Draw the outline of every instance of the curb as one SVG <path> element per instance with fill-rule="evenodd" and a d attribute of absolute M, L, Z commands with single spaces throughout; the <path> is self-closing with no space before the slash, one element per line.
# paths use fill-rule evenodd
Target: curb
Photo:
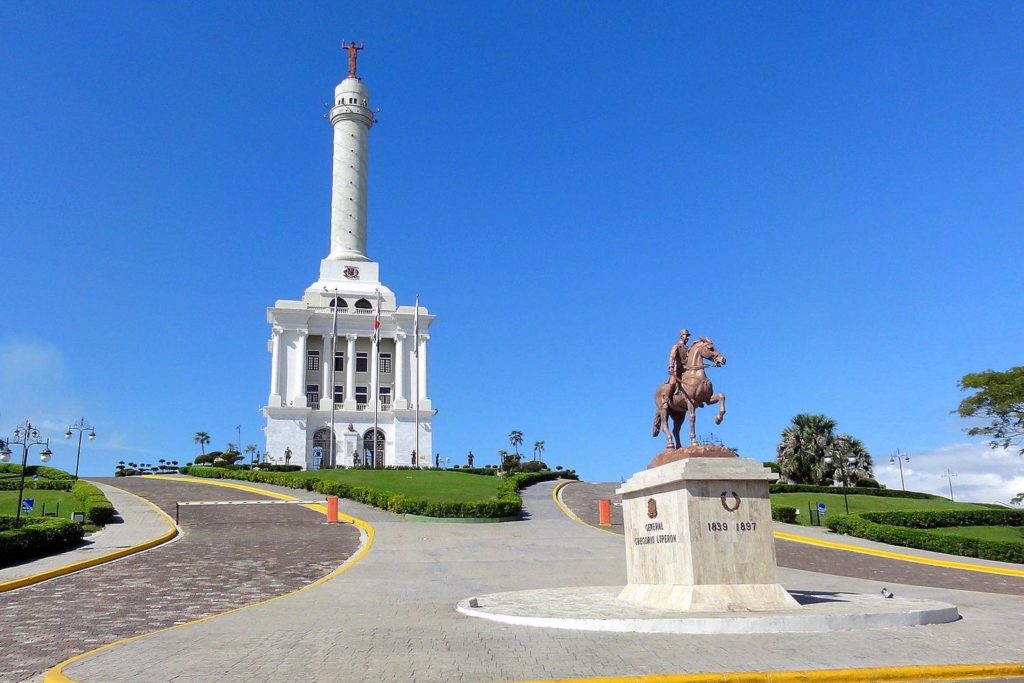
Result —
<path fill-rule="evenodd" d="M 950 681 L 1000 679 L 1024 675 L 1024 663 L 956 665 L 932 665 L 847 669 L 831 669 L 749 672 L 714 672 L 691 674 L 678 674 L 565 679 L 535 679 L 518 683 L 773 683 L 866 683 L 878 681 Z"/>
<path fill-rule="evenodd" d="M 0 583 L 0 593 L 17 589 L 114 561 L 161 545 L 173 539 L 181 532 L 170 516 L 150 501 L 136 496 L 152 508 L 162 517 L 169 527 L 167 532 L 159 536 L 130 547 L 117 550 L 96 557 L 90 558 L 25 577 Z M 129 492 L 124 492 L 130 495 L 136 495 Z"/>
<path fill-rule="evenodd" d="M 119 645 L 157 634 L 212 620 L 217 618 L 276 601 L 316 587 L 345 572 L 364 558 L 372 546 L 376 531 L 368 522 L 339 512 L 339 517 L 359 528 L 361 532 L 361 544 L 355 553 L 333 571 L 311 583 L 292 591 L 215 614 L 141 634 L 122 638 L 65 660 L 47 671 L 42 678 L 42 683 L 82 683 L 64 674 L 64 668 L 81 660 Z M 193 478 L 160 476 L 154 478 L 245 490 L 281 500 L 299 500 L 299 498 L 276 492 L 224 481 Z M 301 506 L 326 515 L 326 506 L 309 504 Z"/>

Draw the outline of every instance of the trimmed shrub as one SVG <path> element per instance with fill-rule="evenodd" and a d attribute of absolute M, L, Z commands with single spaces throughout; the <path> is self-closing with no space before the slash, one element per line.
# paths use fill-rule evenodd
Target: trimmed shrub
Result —
<path fill-rule="evenodd" d="M 95 525 L 105 525 L 112 520 L 116 510 L 99 488 L 88 482 L 80 480 L 74 484 L 71 490 L 72 494 L 81 501 L 86 518 Z"/>
<path fill-rule="evenodd" d="M 880 489 L 881 487 L 880 483 L 876 480 L 872 478 L 861 478 L 856 481 L 856 488 L 869 488 Z"/>
<path fill-rule="evenodd" d="M 885 497 L 897 497 L 921 499 L 944 499 L 943 497 L 931 494 L 916 492 L 877 488 L 873 488 L 869 486 L 865 487 L 853 486 L 847 488 L 847 492 L 852 495 L 869 495 Z M 772 484 L 769 488 L 770 493 L 842 493 L 842 487 L 795 484 Z"/>
<path fill-rule="evenodd" d="M 931 551 L 1005 562 L 1024 563 L 1024 543 L 1003 542 L 929 533 L 921 529 L 962 526 L 1024 526 L 1024 510 L 964 510 L 960 511 L 929 511 L 909 512 L 901 511 L 861 513 L 856 515 L 842 515 L 826 518 L 826 524 L 832 531 L 880 542 Z"/>
<path fill-rule="evenodd" d="M 58 480 L 73 480 L 72 474 L 56 468 L 40 465 L 30 465 L 25 468 L 27 479 L 37 475 L 42 479 Z M 22 469 L 20 464 L 6 463 L 0 463 L 0 473 L 5 473 L 20 474 Z"/>
<path fill-rule="evenodd" d="M 772 519 L 779 522 L 795 524 L 797 515 L 797 508 L 793 507 L 772 504 L 771 507 Z"/>
<path fill-rule="evenodd" d="M 26 477 L 25 484 L 25 489 L 70 491 L 74 482 L 70 479 L 45 479 L 33 480 Z M 5 491 L 18 490 L 20 478 L 11 478 L 7 479 L 0 479 L 0 491 Z"/>
<path fill-rule="evenodd" d="M 79 522 L 57 518 L 37 518 L 23 519 L 20 527 L 15 528 L 14 517 L 2 516 L 0 522 L 0 566 L 6 566 L 27 560 L 59 552 L 76 545 L 84 535 L 83 527 Z"/>
<path fill-rule="evenodd" d="M 188 474 L 199 477 L 246 480 L 311 491 L 345 498 L 397 513 L 434 517 L 461 518 L 492 518 L 513 517 L 520 514 L 523 503 L 517 492 L 522 488 L 538 482 L 562 478 L 578 478 L 575 472 L 544 472 L 512 474 L 502 479 L 495 498 L 481 501 L 460 502 L 456 501 L 435 501 L 408 497 L 404 495 L 332 480 L 322 480 L 315 477 L 296 478 L 280 471 L 227 469 L 222 467 L 207 467 L 193 466 L 188 469 Z"/>

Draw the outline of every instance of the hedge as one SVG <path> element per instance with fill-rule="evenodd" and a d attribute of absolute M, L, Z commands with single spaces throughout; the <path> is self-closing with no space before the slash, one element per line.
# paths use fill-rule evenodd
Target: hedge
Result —
<path fill-rule="evenodd" d="M 788 506 L 776 505 L 772 504 L 771 507 L 772 519 L 781 522 L 795 524 L 798 511 L 797 508 Z"/>
<path fill-rule="evenodd" d="M 74 546 L 83 538 L 84 530 L 80 523 L 60 518 L 34 518 L 23 520 L 21 527 L 14 528 L 13 516 L 0 517 L 0 557 L 0 566 L 6 566 L 34 558 L 59 552 Z"/>
<path fill-rule="evenodd" d="M 303 489 L 329 495 L 333 495 L 401 514 L 411 514 L 430 517 L 467 518 L 488 518 L 515 517 L 521 513 L 522 501 L 518 494 L 519 489 L 534 483 L 561 478 L 575 478 L 574 474 L 555 472 L 521 473 L 509 476 L 499 483 L 497 496 L 490 500 L 466 502 L 433 501 L 337 481 L 327 481 L 312 477 L 298 479 L 282 472 L 232 470 L 216 467 L 191 466 L 188 470 L 188 474 L 199 477 L 243 480 Z"/>
<path fill-rule="evenodd" d="M 826 519 L 826 524 L 832 531 L 880 542 L 931 551 L 1005 562 L 1024 563 L 1024 543 L 993 541 L 946 535 L 933 534 L 921 530 L 930 528 L 964 526 L 1024 526 L 1024 510 L 963 510 L 965 511 L 875 512 L 835 516 Z"/>
<path fill-rule="evenodd" d="M 918 492 L 875 488 L 850 486 L 846 490 L 849 494 L 878 496 L 885 497 L 897 497 L 921 499 L 945 499 L 941 496 Z M 774 484 L 769 487 L 770 493 L 842 493 L 842 487 L 795 484 Z"/>
<path fill-rule="evenodd" d="M 25 483 L 25 489 L 70 491 L 74 482 L 69 479 L 41 479 L 35 480 L 26 478 Z M 18 490 L 20 478 L 12 478 L 10 479 L 0 479 L 0 491 Z"/>
<path fill-rule="evenodd" d="M 42 479 L 51 479 L 73 480 L 72 475 L 62 470 L 51 467 L 39 465 L 30 465 L 26 467 L 26 478 L 32 477 L 37 475 Z M 21 465 L 10 463 L 0 463 L 0 473 L 10 473 L 21 474 Z"/>
<path fill-rule="evenodd" d="M 71 492 L 82 503 L 84 512 L 87 519 L 95 525 L 105 525 L 112 520 L 116 510 L 99 488 L 88 482 L 79 479 L 72 487 Z"/>

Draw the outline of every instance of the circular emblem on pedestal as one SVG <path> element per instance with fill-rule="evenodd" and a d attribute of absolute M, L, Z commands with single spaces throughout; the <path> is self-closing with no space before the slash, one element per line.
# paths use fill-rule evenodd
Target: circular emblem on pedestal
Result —
<path fill-rule="evenodd" d="M 647 513 L 648 517 L 652 519 L 657 517 L 658 513 L 657 506 L 655 499 L 651 498 L 647 500 Z"/>
<path fill-rule="evenodd" d="M 730 512 L 736 511 L 741 506 L 741 499 L 734 490 L 728 493 L 723 491 L 720 496 L 721 503 L 724 509 Z M 731 498 L 731 506 L 729 501 L 727 501 L 727 498 Z"/>

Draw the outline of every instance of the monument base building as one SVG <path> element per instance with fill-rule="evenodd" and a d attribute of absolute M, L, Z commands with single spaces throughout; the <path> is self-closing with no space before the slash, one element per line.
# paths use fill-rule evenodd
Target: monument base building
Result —
<path fill-rule="evenodd" d="M 267 463 L 300 465 L 305 469 L 332 467 L 433 466 L 432 435 L 433 408 L 428 391 L 427 334 L 434 317 L 423 307 L 397 305 L 395 294 L 380 281 L 379 264 L 366 256 L 366 211 L 368 132 L 375 121 L 369 106 L 369 92 L 356 74 L 356 44 L 344 46 L 349 52 L 349 75 L 336 89 L 330 120 L 334 130 L 331 237 L 331 252 L 321 261 L 319 278 L 308 287 L 300 300 L 278 300 L 266 313 L 273 332 L 267 348 L 271 356 L 270 392 L 264 413 Z"/>

